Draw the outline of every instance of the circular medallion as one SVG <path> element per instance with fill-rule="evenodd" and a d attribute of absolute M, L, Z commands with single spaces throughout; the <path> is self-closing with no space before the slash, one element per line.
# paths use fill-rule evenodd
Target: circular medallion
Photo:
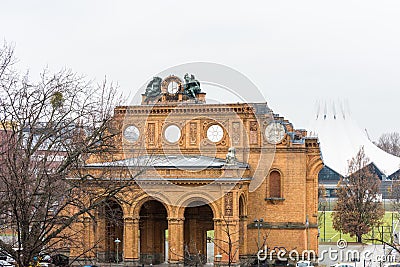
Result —
<path fill-rule="evenodd" d="M 175 143 L 179 140 L 181 136 L 181 132 L 180 128 L 176 125 L 172 124 L 167 127 L 164 132 L 164 137 L 167 141 L 171 143 Z"/>
<path fill-rule="evenodd" d="M 174 94 L 178 91 L 179 87 L 179 84 L 174 81 L 171 81 L 168 85 L 168 89 L 167 87 L 168 93 L 173 94 Z"/>
<path fill-rule="evenodd" d="M 286 133 L 285 128 L 281 123 L 277 122 L 272 122 L 266 126 L 265 131 L 265 136 L 268 143 L 272 144 L 276 144 L 281 143 Z"/>
<path fill-rule="evenodd" d="M 163 81 L 161 85 L 161 88 L 163 93 L 176 94 L 180 89 L 182 85 L 182 80 L 178 77 L 174 75 L 171 75 L 166 78 Z"/>
<path fill-rule="evenodd" d="M 221 126 L 217 124 L 214 124 L 209 127 L 207 131 L 207 138 L 211 141 L 215 143 L 221 141 L 223 137 L 223 130 Z"/>
<path fill-rule="evenodd" d="M 126 127 L 123 133 L 125 139 L 131 142 L 135 142 L 139 139 L 140 133 L 139 129 L 135 126 L 133 125 L 129 125 L 131 126 Z"/>

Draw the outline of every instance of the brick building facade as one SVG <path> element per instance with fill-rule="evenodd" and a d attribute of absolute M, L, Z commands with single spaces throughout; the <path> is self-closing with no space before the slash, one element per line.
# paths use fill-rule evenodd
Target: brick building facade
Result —
<path fill-rule="evenodd" d="M 111 159 L 91 158 L 84 170 L 95 176 L 107 169 L 112 169 L 111 178 L 136 176 L 135 183 L 97 212 L 95 217 L 83 217 L 84 236 L 87 246 L 96 248 L 82 254 L 85 248 L 71 248 L 70 257 L 96 258 L 100 261 L 123 261 L 125 265 L 141 263 L 147 264 L 170 263 L 180 263 L 198 256 L 214 255 L 211 261 L 218 255 L 222 256 L 221 261 L 238 264 L 241 259 L 256 255 L 259 247 L 267 246 L 270 251 L 279 248 L 298 251 L 309 250 L 317 251 L 318 243 L 317 213 L 318 199 L 318 174 L 323 165 L 318 140 L 307 136 L 306 130 L 296 130 L 289 121 L 271 111 L 265 103 L 206 104 L 205 93 L 198 91 L 185 92 L 183 83 L 177 76 L 170 76 L 163 80 L 158 94 L 145 93 L 141 105 L 116 107 L 114 120 L 117 127 L 121 132 L 116 140 L 116 148 Z M 173 81 L 178 82 L 178 90 L 174 93 L 168 92 L 168 84 Z M 115 215 L 111 221 L 106 215 L 111 213 Z M 263 218 L 263 222 L 259 225 L 254 221 Z"/>

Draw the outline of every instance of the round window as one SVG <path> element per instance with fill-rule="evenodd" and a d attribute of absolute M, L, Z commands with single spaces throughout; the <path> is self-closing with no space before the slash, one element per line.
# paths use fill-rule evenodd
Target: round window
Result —
<path fill-rule="evenodd" d="M 164 137 L 167 141 L 171 143 L 175 143 L 180 139 L 181 135 L 181 131 L 179 127 L 175 125 L 170 125 L 165 129 L 164 133 Z"/>
<path fill-rule="evenodd" d="M 216 124 L 215 124 L 211 126 L 210 126 L 207 131 L 207 138 L 211 141 L 215 143 L 221 141 L 223 137 L 223 130 L 221 126 Z"/>
<path fill-rule="evenodd" d="M 273 122 L 269 124 L 268 124 L 265 129 L 265 135 L 267 142 L 268 142 L 275 145 L 280 143 L 283 139 L 285 135 L 285 129 L 283 125 L 281 123 L 277 122 Z"/>
<path fill-rule="evenodd" d="M 124 134 L 125 139 L 126 139 L 131 142 L 136 142 L 139 138 L 140 134 L 139 130 L 136 126 L 132 125 L 131 125 L 127 127 L 126 127 L 123 134 Z"/>

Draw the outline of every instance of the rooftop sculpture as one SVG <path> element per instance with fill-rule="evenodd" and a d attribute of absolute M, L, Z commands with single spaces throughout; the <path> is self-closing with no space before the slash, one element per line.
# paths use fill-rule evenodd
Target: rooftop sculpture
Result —
<path fill-rule="evenodd" d="M 154 98 L 160 95 L 161 95 L 161 86 L 162 78 L 158 77 L 153 77 L 153 78 L 149 83 L 146 88 L 145 94 L 146 98 L 145 101 L 147 101 L 151 98 Z"/>
<path fill-rule="evenodd" d="M 183 87 L 184 87 L 184 93 L 190 97 L 192 98 L 196 98 L 196 94 L 200 93 L 201 92 L 200 83 L 198 80 L 196 80 L 194 75 L 192 73 L 189 77 L 189 75 L 187 72 L 184 77 L 185 83 Z"/>
<path fill-rule="evenodd" d="M 205 103 L 205 93 L 201 92 L 200 83 L 193 74 L 186 73 L 183 80 L 175 75 L 171 75 L 163 79 L 159 77 L 155 77 L 149 82 L 147 86 L 144 94 L 142 94 L 142 104 L 164 104 L 167 102 L 183 102 L 187 101 L 195 103 Z"/>

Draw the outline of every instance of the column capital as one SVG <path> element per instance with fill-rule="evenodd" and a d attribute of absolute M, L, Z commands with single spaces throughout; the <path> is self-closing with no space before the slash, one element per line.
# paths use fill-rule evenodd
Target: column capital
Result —
<path fill-rule="evenodd" d="M 246 215 L 241 215 L 240 217 L 239 215 L 240 221 L 247 221 L 248 220 L 248 216 Z"/>
<path fill-rule="evenodd" d="M 168 222 L 171 223 L 183 223 L 185 219 L 184 217 L 167 217 Z"/>
<path fill-rule="evenodd" d="M 139 221 L 140 217 L 131 216 L 128 216 L 124 217 L 124 223 L 128 224 L 130 223 L 132 224 L 139 223 Z"/>

